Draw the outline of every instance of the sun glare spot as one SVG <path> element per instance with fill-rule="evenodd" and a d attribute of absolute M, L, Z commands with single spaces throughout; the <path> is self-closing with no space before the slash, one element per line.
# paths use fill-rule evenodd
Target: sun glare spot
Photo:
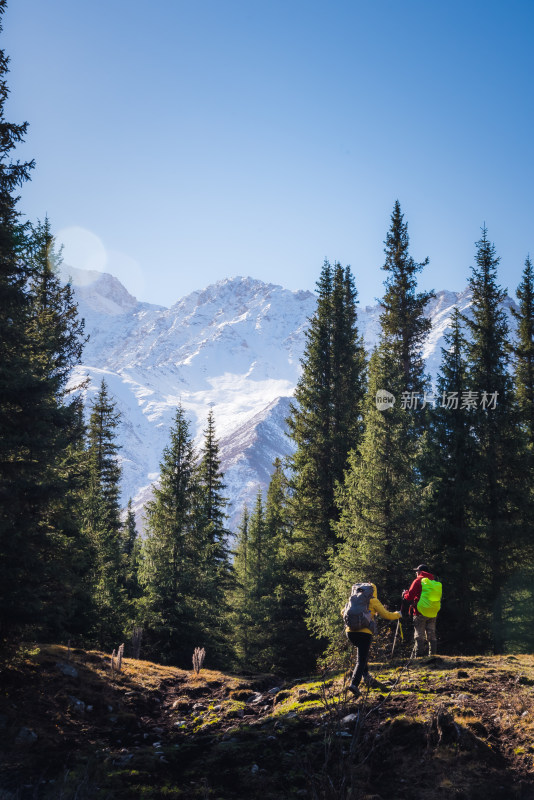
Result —
<path fill-rule="evenodd" d="M 82 227 L 73 226 L 60 230 L 56 237 L 58 244 L 63 245 L 63 257 L 64 263 L 77 269 L 102 272 L 106 270 L 108 258 L 105 247 L 97 235 Z"/>

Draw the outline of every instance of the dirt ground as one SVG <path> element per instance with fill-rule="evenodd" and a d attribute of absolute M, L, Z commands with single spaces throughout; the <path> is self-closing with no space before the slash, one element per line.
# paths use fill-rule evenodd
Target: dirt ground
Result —
<path fill-rule="evenodd" d="M 356 700 L 348 692 L 345 672 L 326 672 L 289 682 L 272 675 L 235 676 L 203 669 L 200 673 L 125 658 L 120 672 L 110 669 L 110 656 L 96 651 L 73 650 L 57 645 L 27 645 L 0 666 L 0 800 L 98 799 L 179 798 L 286 800 L 293 798 L 364 800 L 516 798 L 534 800 L 534 656 L 437 657 L 410 661 L 403 659 L 374 662 L 372 672 L 382 685 Z"/>

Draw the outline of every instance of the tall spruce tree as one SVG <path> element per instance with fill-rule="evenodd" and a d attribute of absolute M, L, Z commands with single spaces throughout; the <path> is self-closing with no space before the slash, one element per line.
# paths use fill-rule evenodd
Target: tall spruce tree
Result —
<path fill-rule="evenodd" d="M 138 539 L 138 534 L 136 525 L 135 514 L 133 510 L 132 498 L 129 498 L 126 511 L 126 515 L 123 526 L 122 533 L 122 548 L 125 555 L 129 560 L 132 556 Z"/>
<path fill-rule="evenodd" d="M 480 556 L 477 579 L 482 606 L 479 610 L 481 620 L 485 612 L 489 621 L 488 639 L 495 654 L 503 652 L 506 642 L 506 604 L 511 595 L 515 574 L 519 571 L 525 542 L 520 534 L 521 510 L 527 491 L 525 483 L 525 456 L 509 366 L 508 328 L 505 314 L 501 304 L 507 293 L 497 284 L 497 270 L 499 259 L 484 227 L 477 245 L 476 261 L 469 283 L 472 294 L 472 319 L 466 319 L 471 335 L 468 347 L 468 388 L 478 403 L 472 417 L 472 429 L 475 440 L 473 472 L 472 520 Z"/>
<path fill-rule="evenodd" d="M 229 638 L 228 621 L 229 610 L 226 605 L 227 590 L 231 584 L 231 567 L 229 557 L 229 532 L 226 527 L 226 512 L 227 500 L 224 495 L 225 487 L 221 467 L 218 442 L 215 433 L 214 411 L 210 410 L 204 435 L 204 440 L 200 455 L 200 459 L 195 475 L 198 497 L 194 511 L 197 533 L 197 550 L 199 562 L 199 577 L 197 583 L 198 616 L 206 649 L 210 652 L 210 663 L 215 666 L 224 666 L 228 661 L 229 655 L 228 642 Z"/>
<path fill-rule="evenodd" d="M 126 623 L 125 563 L 123 558 L 122 531 L 119 500 L 121 471 L 118 459 L 118 445 L 116 439 L 116 431 L 120 419 L 115 403 L 109 394 L 106 383 L 102 380 L 99 391 L 91 407 L 88 431 L 87 466 L 87 492 L 85 504 L 85 529 L 92 546 L 94 560 L 91 578 L 95 616 L 94 636 L 101 647 L 110 647 L 118 644 Z"/>
<path fill-rule="evenodd" d="M 519 303 L 519 310 L 510 308 L 517 324 L 516 339 L 512 347 L 515 387 L 516 395 L 521 415 L 522 425 L 526 434 L 530 450 L 534 455 L 534 275 L 531 260 L 527 257 L 521 283 L 516 292 Z"/>
<path fill-rule="evenodd" d="M 234 558 L 233 564 L 235 585 L 229 594 L 231 609 L 230 617 L 232 634 L 231 638 L 236 664 L 240 667 L 248 665 L 252 651 L 250 645 L 254 638 L 251 634 L 251 628 L 253 624 L 253 608 L 250 602 L 251 593 L 250 588 L 249 543 L 249 525 L 250 517 L 247 505 L 245 504 L 236 534 L 236 546 L 233 554 Z"/>
<path fill-rule="evenodd" d="M 122 531 L 122 540 L 121 545 L 123 564 L 124 587 L 126 596 L 126 600 L 129 607 L 128 614 L 129 621 L 133 623 L 136 616 L 135 603 L 141 596 L 142 592 L 139 580 L 140 551 L 141 547 L 140 538 L 137 530 L 136 521 L 131 498 L 130 498 L 127 505 L 126 514 L 123 524 Z"/>
<path fill-rule="evenodd" d="M 440 616 L 440 640 L 446 650 L 474 651 L 477 645 L 475 606 L 474 598 L 477 588 L 474 566 L 480 558 L 472 532 L 471 504 L 473 493 L 473 470 L 474 442 L 472 434 L 472 409 L 462 406 L 462 398 L 467 385 L 466 341 L 462 329 L 462 316 L 456 307 L 452 315 L 450 332 L 445 335 L 445 346 L 442 350 L 442 361 L 437 380 L 437 395 L 434 406 L 429 415 L 429 428 L 421 461 L 423 492 L 423 526 L 427 548 L 422 555 L 423 560 L 428 561 L 443 582 L 446 598 Z"/>
<path fill-rule="evenodd" d="M 62 255 L 56 248 L 49 222 L 47 218 L 43 223 L 28 227 L 27 258 L 31 271 L 28 287 L 30 303 L 27 331 L 31 350 L 34 375 L 39 378 L 42 388 L 35 412 L 34 438 L 31 447 L 34 462 L 40 466 L 34 491 L 39 492 L 40 514 L 37 523 L 42 532 L 42 557 L 43 573 L 40 588 L 42 609 L 38 624 L 43 635 L 59 637 L 78 628 L 79 606 L 85 603 L 84 574 L 88 568 L 88 543 L 82 531 L 82 514 L 72 514 L 72 509 L 80 505 L 72 500 L 79 499 L 82 483 L 80 464 L 83 447 L 84 426 L 80 410 L 81 399 L 79 391 L 83 386 L 73 387 L 69 385 L 73 367 L 80 362 L 84 343 L 84 322 L 79 317 L 71 286 L 63 284 L 58 273 Z"/>
<path fill-rule="evenodd" d="M 140 579 L 146 593 L 141 603 L 144 621 L 148 633 L 147 644 L 154 656 L 174 663 L 189 664 L 195 646 L 203 646 L 207 651 L 211 666 L 223 667 L 228 661 L 228 612 L 225 599 L 231 576 L 227 538 L 224 489 L 214 425 L 213 413 L 209 413 L 204 442 L 199 461 L 194 450 L 184 412 L 181 405 L 177 411 L 169 445 L 164 451 L 160 474 L 160 485 L 155 491 L 154 500 L 147 505 L 147 535 L 143 546 Z"/>
<path fill-rule="evenodd" d="M 199 497 L 198 518 L 207 540 L 206 545 L 211 554 L 209 560 L 211 568 L 215 567 L 214 573 L 220 566 L 220 574 L 214 576 L 216 581 L 223 580 L 227 572 L 228 562 L 228 539 L 229 533 L 226 527 L 226 512 L 227 500 L 224 496 L 225 485 L 221 471 L 221 463 L 219 453 L 219 446 L 215 433 L 214 412 L 210 410 L 204 435 L 204 441 L 200 456 L 200 460 L 196 475 L 199 489 Z"/>
<path fill-rule="evenodd" d="M 339 485 L 336 498 L 340 509 L 340 518 L 335 527 L 339 540 L 338 550 L 331 557 L 329 570 L 323 577 L 320 589 L 310 601 L 310 625 L 317 636 L 325 637 L 333 644 L 338 641 L 341 627 L 340 610 L 345 603 L 352 584 L 359 581 L 371 581 L 377 584 L 382 601 L 396 605 L 401 589 L 412 566 L 417 546 L 417 489 L 414 478 L 414 453 L 406 434 L 407 412 L 397 402 L 386 410 L 378 409 L 376 402 L 377 392 L 385 388 L 397 397 L 406 380 L 402 369 L 383 339 L 371 356 L 369 367 L 369 384 L 365 407 L 363 439 L 358 449 L 351 452 L 343 483 Z"/>
<path fill-rule="evenodd" d="M 386 291 L 380 305 L 383 309 L 380 318 L 383 333 L 387 338 L 394 357 L 398 359 L 402 367 L 406 392 L 420 394 L 427 388 L 428 382 L 424 374 L 424 362 L 422 354 L 422 347 L 431 327 L 431 321 L 423 315 L 428 302 L 435 297 L 434 291 L 417 293 L 417 275 L 429 262 L 428 258 L 418 264 L 409 253 L 409 243 L 408 228 L 397 199 L 391 218 L 391 225 L 385 241 L 385 261 L 383 268 L 388 274 L 385 284 Z"/>
<path fill-rule="evenodd" d="M 36 420 L 34 402 L 41 394 L 41 380 L 34 374 L 27 325 L 30 302 L 25 288 L 29 271 L 23 257 L 24 231 L 19 219 L 17 190 L 28 179 L 35 162 L 12 161 L 13 151 L 24 138 L 28 123 L 16 124 L 8 122 L 5 117 L 5 107 L 8 95 L 7 77 L 9 60 L 4 51 L 0 50 L 0 359 L 0 640 L 9 639 L 27 624 L 35 621 L 41 611 L 40 601 L 42 537 L 43 532 L 37 523 L 40 511 L 38 492 L 34 490 L 39 469 L 30 452 Z M 6 0 L 0 0 L 0 19 L 6 8 Z"/>
<path fill-rule="evenodd" d="M 265 506 L 265 521 L 266 537 L 272 553 L 269 567 L 268 604 L 268 644 L 266 651 L 267 668 L 277 673 L 294 675 L 301 674 L 315 667 L 315 648 L 309 630 L 303 619 L 305 597 L 302 590 L 301 574 L 297 568 L 299 564 L 298 553 L 294 543 L 294 528 L 290 512 L 289 496 L 290 488 L 280 459 L 276 459 L 268 488 Z"/>
<path fill-rule="evenodd" d="M 292 480 L 292 512 L 296 534 L 295 543 L 301 554 L 301 571 L 310 575 L 320 574 L 325 568 L 328 550 L 336 543 L 331 524 L 337 517 L 334 496 L 336 482 L 342 479 L 348 453 L 358 442 L 365 382 L 365 353 L 356 323 L 356 292 L 350 271 L 335 263 L 334 268 L 325 260 L 318 284 L 317 308 L 306 334 L 306 346 L 302 363 L 303 371 L 295 392 L 295 399 L 288 422 L 289 433 L 297 448 L 290 461 Z"/>
<path fill-rule="evenodd" d="M 525 493 L 521 507 L 521 526 L 523 546 L 523 562 L 525 566 L 519 581 L 520 586 L 515 594 L 516 604 L 516 623 L 513 628 L 517 645 L 521 649 L 531 649 L 534 645 L 534 447 L 534 280 L 532 263 L 527 256 L 521 282 L 516 293 L 519 303 L 519 310 L 511 309 L 517 324 L 515 341 L 512 346 L 512 353 L 515 393 L 519 411 L 521 429 L 527 444 L 526 461 L 526 483 L 531 489 Z"/>
<path fill-rule="evenodd" d="M 143 607 L 143 619 L 146 631 L 146 647 L 150 655 L 167 663 L 189 666 L 194 648 L 204 644 L 199 639 L 199 625 L 195 615 L 197 583 L 199 569 L 194 511 L 197 494 L 194 481 L 196 460 L 187 420 L 183 408 L 178 406 L 170 436 L 170 444 L 164 449 L 160 470 L 159 486 L 154 489 L 154 499 L 146 505 L 146 536 L 143 544 L 140 580 L 144 588 Z"/>
<path fill-rule="evenodd" d="M 244 511 L 237 538 L 234 565 L 236 585 L 232 595 L 232 623 L 234 648 L 240 667 L 245 669 L 268 670 L 272 665 L 272 618 L 273 592 L 275 573 L 275 549 L 266 524 L 264 504 L 260 487 L 257 494 L 252 514 Z"/>
<path fill-rule="evenodd" d="M 317 636 L 326 636 L 332 643 L 338 640 L 340 626 L 339 610 L 346 600 L 351 584 L 359 580 L 371 580 L 378 584 L 381 597 L 391 604 L 396 604 L 401 589 L 413 569 L 413 558 L 421 558 L 421 514 L 418 489 L 420 485 L 419 459 L 426 411 L 423 407 L 428 382 L 425 376 L 422 349 L 430 324 L 423 314 L 434 292 L 416 293 L 416 276 L 428 262 L 416 263 L 410 255 L 407 227 L 397 200 L 391 219 L 391 226 L 386 238 L 384 269 L 388 274 L 380 319 L 382 328 L 379 343 L 371 357 L 369 367 L 369 382 L 363 417 L 363 438 L 350 454 L 348 464 L 336 496 L 340 519 L 333 524 L 340 542 L 338 550 L 332 553 L 329 567 L 321 581 L 321 588 L 310 597 L 310 625 Z M 395 399 L 394 404 L 384 409 L 377 406 L 377 394 L 388 391 Z"/>

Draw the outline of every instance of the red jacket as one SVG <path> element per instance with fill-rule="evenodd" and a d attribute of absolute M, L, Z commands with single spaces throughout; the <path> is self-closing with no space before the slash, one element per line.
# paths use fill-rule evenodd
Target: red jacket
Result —
<path fill-rule="evenodd" d="M 428 578 L 434 581 L 434 575 L 427 572 L 421 572 L 412 583 L 409 589 L 404 592 L 403 595 L 404 600 L 410 604 L 411 608 L 411 613 L 418 615 L 417 604 L 420 598 L 422 589 L 421 584 L 422 578 Z"/>

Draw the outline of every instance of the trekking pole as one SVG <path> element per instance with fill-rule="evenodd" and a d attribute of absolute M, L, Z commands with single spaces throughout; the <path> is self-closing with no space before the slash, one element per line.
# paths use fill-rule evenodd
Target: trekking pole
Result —
<path fill-rule="evenodd" d="M 392 649 L 390 657 L 392 658 L 394 653 L 395 648 L 398 635 L 400 631 L 401 640 L 404 640 L 403 630 L 402 628 L 401 619 L 399 618 L 397 622 Z M 401 594 L 401 613 L 402 611 L 402 602 L 404 599 L 404 590 Z"/>
<path fill-rule="evenodd" d="M 399 631 L 400 629 L 402 639 L 403 639 L 402 628 L 400 621 L 400 617 L 397 621 L 397 622 L 392 649 L 390 657 L 392 658 L 393 656 Z"/>

